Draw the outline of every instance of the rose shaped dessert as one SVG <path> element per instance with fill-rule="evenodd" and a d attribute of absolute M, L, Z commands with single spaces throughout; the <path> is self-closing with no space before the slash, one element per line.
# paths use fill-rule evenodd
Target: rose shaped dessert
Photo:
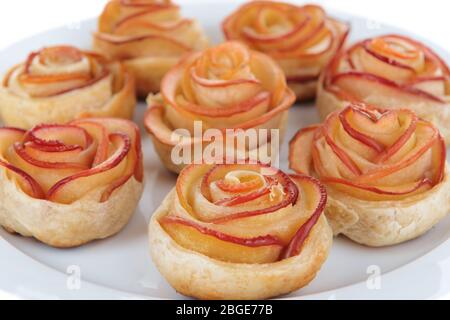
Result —
<path fill-rule="evenodd" d="M 237 136 L 240 131 L 252 129 L 279 129 L 281 139 L 284 134 L 287 118 L 287 111 L 294 104 L 295 96 L 287 86 L 283 72 L 272 59 L 261 53 L 249 50 L 242 44 L 235 42 L 228 42 L 202 52 L 190 55 L 166 75 L 162 82 L 161 95 L 148 97 L 149 108 L 145 118 L 145 125 L 151 135 L 156 149 L 165 165 L 174 172 L 179 172 L 185 164 L 174 164 L 171 158 L 172 148 L 181 141 L 187 145 L 193 145 L 198 142 L 192 136 L 194 132 L 194 125 L 198 120 L 202 125 L 202 129 L 216 128 L 225 131 L 225 129 L 235 129 Z M 180 128 L 188 130 L 192 137 L 183 136 L 175 130 Z M 260 140 L 257 145 L 249 147 L 250 151 L 257 151 L 261 146 Z"/>
<path fill-rule="evenodd" d="M 5 125 L 29 129 L 35 125 L 42 123 L 65 123 L 81 117 L 96 116 L 128 118 L 132 117 L 136 103 L 134 93 L 134 81 L 132 77 L 121 64 L 108 62 L 105 58 L 97 54 L 81 51 L 77 48 L 66 46 L 55 46 L 46 48 L 30 54 L 26 62 L 13 67 L 6 75 L 0 88 L 0 116 Z"/>
<path fill-rule="evenodd" d="M 178 178 L 176 186 L 153 215 L 149 227 L 150 248 L 153 260 L 161 273 L 177 291 L 188 296 L 205 299 L 262 299 L 287 293 L 305 286 L 313 279 L 325 260 L 332 242 L 332 232 L 322 213 L 326 203 L 326 190 L 316 179 L 302 175 L 289 176 L 278 170 L 258 164 L 229 165 L 192 165 L 185 168 Z"/>
<path fill-rule="evenodd" d="M 198 23 L 194 20 L 181 18 L 179 7 L 173 4 L 168 0 L 163 1 L 153 0 L 110 0 L 106 6 L 98 21 L 98 32 L 94 34 L 93 44 L 95 49 L 111 58 L 122 60 L 128 68 L 136 77 L 138 94 L 145 98 L 149 92 L 158 92 L 160 88 L 160 82 L 165 73 L 179 61 L 180 57 L 189 52 L 205 49 L 207 45 L 207 40 Z"/>
<path fill-rule="evenodd" d="M 325 71 L 319 85 L 317 105 L 323 119 L 330 113 L 347 106 L 348 102 L 364 102 L 384 108 L 408 108 L 416 112 L 418 116 L 432 122 L 440 131 L 447 143 L 450 143 L 450 93 L 449 81 L 450 71 L 445 62 L 435 53 L 424 45 L 407 37 L 396 35 L 386 35 L 360 42 L 335 57 Z"/>
<path fill-rule="evenodd" d="M 28 131 L 15 128 L 0 128 L 0 225 L 10 232 L 37 239 L 49 245 L 57 247 L 71 247 L 80 245 L 96 239 L 106 238 L 120 231 L 127 223 L 134 211 L 141 195 L 143 176 L 139 129 L 135 124 L 127 120 L 109 118 L 89 118 L 62 125 L 39 125 Z"/>
<path fill-rule="evenodd" d="M 349 29 L 348 25 L 328 17 L 321 7 L 314 5 L 299 6 L 275 1 L 253 1 L 244 5 L 226 19 L 223 24 L 223 29 L 225 36 L 228 40 L 238 40 L 244 42 L 251 48 L 268 54 L 278 62 L 286 74 L 289 85 L 299 100 L 307 100 L 315 97 L 316 93 L 317 81 L 322 70 L 329 61 L 342 46 L 346 40 Z"/>
<path fill-rule="evenodd" d="M 318 177 L 327 187 L 329 199 L 326 213 L 335 234 L 341 233 L 359 243 L 371 246 L 381 246 L 399 243 L 422 235 L 450 212 L 450 182 L 446 167 L 446 153 L 444 141 L 436 128 L 430 123 L 417 117 L 415 113 L 407 109 L 384 110 L 362 105 L 355 104 L 329 115 L 323 124 L 300 130 L 290 144 L 290 167 L 298 173 L 311 174 Z"/>

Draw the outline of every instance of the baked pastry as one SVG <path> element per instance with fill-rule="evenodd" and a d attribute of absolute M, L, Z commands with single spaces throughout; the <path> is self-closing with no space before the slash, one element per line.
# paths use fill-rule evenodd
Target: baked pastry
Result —
<path fill-rule="evenodd" d="M 186 58 L 166 75 L 162 83 L 161 94 L 156 96 L 150 95 L 147 100 L 149 108 L 145 117 L 145 125 L 151 136 L 158 154 L 168 169 L 178 173 L 187 164 L 194 163 L 193 155 L 187 155 L 188 161 L 176 164 L 171 157 L 172 149 L 181 142 L 192 147 L 196 144 L 208 144 L 210 141 L 204 137 L 195 137 L 195 124 L 201 124 L 202 133 L 211 128 L 220 129 L 229 142 L 245 130 L 278 129 L 280 139 L 284 136 L 287 119 L 287 112 L 295 100 L 295 94 L 287 87 L 284 74 L 272 59 L 261 53 L 248 50 L 246 46 L 237 42 L 227 42 L 218 46 L 199 53 L 192 54 Z M 271 140 L 261 140 L 243 150 L 241 158 L 248 158 L 248 152 L 258 153 L 258 148 L 267 147 Z"/>
<path fill-rule="evenodd" d="M 317 106 L 323 119 L 330 113 L 336 110 L 345 108 L 349 102 L 364 102 L 384 108 L 402 108 L 406 107 L 416 112 L 418 116 L 432 122 L 440 131 L 446 142 L 450 144 L 450 90 L 449 81 L 450 71 L 445 62 L 429 48 L 415 40 L 399 35 L 386 35 L 358 42 L 347 50 L 336 56 L 323 73 L 318 89 Z"/>
<path fill-rule="evenodd" d="M 159 91 L 161 80 L 165 73 L 175 65 L 183 55 L 189 52 L 201 50 L 207 47 L 207 39 L 196 20 L 183 18 L 180 14 L 180 8 L 168 0 L 110 0 L 99 18 L 98 31 L 94 34 L 93 43 L 94 49 L 111 58 L 122 60 L 130 71 L 134 74 L 137 81 L 137 91 L 140 97 L 145 97 L 151 92 L 155 93 Z"/>
<path fill-rule="evenodd" d="M 139 129 L 133 122 L 121 119 L 105 118 L 90 118 L 75 121 L 65 125 L 39 125 L 28 131 L 10 127 L 0 128 L 0 223 L 7 231 L 36 239 L 54 247 L 69 247 L 78 246 L 96 239 L 103 239 L 120 231 L 126 224 L 134 212 L 141 195 L 143 187 L 143 171 Z"/>
<path fill-rule="evenodd" d="M 314 98 L 316 94 L 317 81 L 322 70 L 339 49 L 343 46 L 349 32 L 349 26 L 328 16 L 320 6 L 312 5 L 297 6 L 292 4 L 274 1 L 252 1 L 242 6 L 228 17 L 223 23 L 223 31 L 227 40 L 238 40 L 244 42 L 252 49 L 261 51 L 269 55 L 280 64 L 286 75 L 289 85 L 299 100 L 306 100 Z"/>
<path fill-rule="evenodd" d="M 149 225 L 149 239 L 152 258 L 160 272 L 177 291 L 185 295 L 203 299 L 262 299 L 276 296 L 294 291 L 308 284 L 314 277 L 327 257 L 332 241 L 332 232 L 322 213 L 326 203 L 326 190 L 316 179 L 302 175 L 289 176 L 279 170 L 257 164 L 229 165 L 190 165 L 181 172 L 176 185 L 153 215 Z"/>
<path fill-rule="evenodd" d="M 299 131 L 290 144 L 290 167 L 298 173 L 310 174 L 317 177 L 326 185 L 328 194 L 328 204 L 326 214 L 335 234 L 343 234 L 356 242 L 370 246 L 383 246 L 397 244 L 417 237 L 425 233 L 450 212 L 450 180 L 446 163 L 446 151 L 444 141 L 438 130 L 430 123 L 419 118 L 414 112 L 404 109 L 383 110 L 368 106 L 354 104 L 329 115 L 323 124 L 306 128 Z"/>
<path fill-rule="evenodd" d="M 42 123 L 65 123 L 81 117 L 110 117 L 131 118 L 136 104 L 134 82 L 132 77 L 120 63 L 111 63 L 98 54 L 82 51 L 76 48 L 68 46 L 55 46 L 46 48 L 30 54 L 25 62 L 15 66 L 7 73 L 0 88 L 0 116 L 5 125 L 28 129 Z"/>

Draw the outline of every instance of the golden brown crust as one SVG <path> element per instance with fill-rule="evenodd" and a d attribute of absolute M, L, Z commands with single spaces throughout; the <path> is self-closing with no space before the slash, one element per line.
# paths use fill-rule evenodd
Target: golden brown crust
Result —
<path fill-rule="evenodd" d="M 450 178 L 447 171 L 444 181 L 425 193 L 417 195 L 402 201 L 391 201 L 375 202 L 360 200 L 328 188 L 328 202 L 326 210 L 326 215 L 335 235 L 342 234 L 356 242 L 369 246 L 377 247 L 398 244 L 421 236 L 434 226 L 450 212 Z"/>
<path fill-rule="evenodd" d="M 332 242 L 332 233 L 324 216 L 320 218 L 304 245 L 301 254 L 275 263 L 261 264 L 242 264 L 232 263 L 215 260 L 201 254 L 185 249 L 177 244 L 164 230 L 157 219 L 164 216 L 174 200 L 175 189 L 166 198 L 162 204 L 153 215 L 149 225 L 149 231 L 150 251 L 154 262 L 162 274 L 177 291 L 185 295 L 202 299 L 263 299 L 286 294 L 304 287 L 313 279 L 328 255 Z"/>
<path fill-rule="evenodd" d="M 264 142 L 261 138 L 245 150 L 241 150 L 243 154 L 235 155 L 224 154 L 225 157 L 249 158 L 252 154 L 261 160 L 262 148 L 267 148 L 269 154 L 272 148 L 270 141 L 273 133 L 271 129 L 279 130 L 279 136 L 282 141 L 286 128 L 288 109 L 295 103 L 295 94 L 288 88 L 283 71 L 270 57 L 258 52 L 250 50 L 240 42 L 227 42 L 199 53 L 191 54 L 184 59 L 164 77 L 160 95 L 149 95 L 147 102 L 149 107 L 145 116 L 145 127 L 151 135 L 157 152 L 168 169 L 177 173 L 186 165 L 193 162 L 185 161 L 184 165 L 172 162 L 171 154 L 175 147 L 180 148 L 180 140 L 184 146 L 193 150 L 193 146 L 201 144 L 205 147 L 212 141 L 200 136 L 195 136 L 198 130 L 203 135 L 207 129 L 218 129 L 221 140 L 216 142 L 223 142 L 230 146 L 232 141 L 224 141 L 242 137 L 241 133 L 246 130 L 254 130 L 261 134 L 267 134 L 269 140 Z M 228 60 L 220 58 L 224 55 L 238 58 L 231 64 L 221 63 Z M 227 129 L 235 129 L 233 135 L 227 134 Z M 187 157 L 193 159 L 194 151 Z M 196 128 L 201 123 L 201 129 Z M 265 129 L 266 133 L 258 130 Z M 182 135 L 178 129 L 183 130 Z M 233 75 L 230 79 L 229 74 Z"/>
<path fill-rule="evenodd" d="M 396 244 L 418 237 L 426 232 L 446 216 L 450 210 L 450 181 L 446 164 L 446 153 L 444 141 L 435 127 L 429 122 L 419 119 L 413 111 L 407 109 L 397 110 L 376 109 L 360 104 L 348 105 L 343 111 L 337 111 L 328 116 L 323 124 L 301 129 L 291 141 L 289 158 L 290 168 L 299 173 L 304 173 L 316 176 L 327 186 L 328 198 L 326 214 L 335 235 L 342 234 L 359 243 L 370 246 L 384 246 Z M 422 128 L 427 128 L 428 135 L 422 133 Z"/>
<path fill-rule="evenodd" d="M 2 200 L 0 204 L 0 225 L 7 230 L 12 231 L 27 237 L 33 237 L 53 247 L 66 248 L 79 246 L 88 242 L 109 237 L 117 233 L 126 225 L 133 214 L 142 193 L 143 185 L 132 177 L 120 188 L 116 190 L 106 202 L 101 203 L 99 200 L 104 188 L 95 189 L 87 194 L 81 199 L 69 205 L 60 204 L 32 198 L 24 193 L 11 181 L 7 178 L 4 170 L 0 174 L 0 196 Z"/>
<path fill-rule="evenodd" d="M 64 93 L 46 97 L 41 97 L 37 98 L 18 95 L 11 91 L 8 87 L 3 84 L 0 88 L 0 117 L 5 125 L 27 129 L 42 123 L 66 123 L 84 117 L 113 117 L 131 119 L 133 115 L 136 104 L 135 91 L 135 81 L 131 73 L 119 64 L 115 64 L 110 66 L 113 79 L 109 80 L 106 78 L 91 85 Z M 118 81 L 118 90 L 111 93 L 110 85 L 110 81 Z"/>
<path fill-rule="evenodd" d="M 317 106 L 322 119 L 332 112 L 341 109 L 350 103 L 367 103 L 381 108 L 392 109 L 408 108 L 413 111 L 421 118 L 431 122 L 438 128 L 445 140 L 447 145 L 450 143 L 450 119 L 449 84 L 448 79 L 450 70 L 446 63 L 430 48 L 419 42 L 407 37 L 393 34 L 395 35 L 384 35 L 358 42 L 337 54 L 321 75 L 317 90 Z"/>
<path fill-rule="evenodd" d="M 299 102 L 315 98 L 317 80 L 322 70 L 338 50 L 344 45 L 350 28 L 347 24 L 329 17 L 321 6 L 308 4 L 299 6 L 279 1 L 254 1 L 243 5 L 224 20 L 222 27 L 226 40 L 237 40 L 243 42 L 251 48 L 268 54 L 279 64 L 285 73 L 290 87 L 295 93 Z M 265 25 L 271 25 L 270 29 Z"/>
<path fill-rule="evenodd" d="M 138 204 L 143 188 L 143 169 L 140 130 L 132 121 L 115 118 L 91 118 L 77 120 L 65 125 L 39 125 L 28 131 L 16 128 L 0 128 L 0 226 L 27 237 L 33 237 L 49 245 L 57 247 L 71 247 L 78 246 L 96 239 L 102 239 L 117 233 L 126 225 Z"/>
<path fill-rule="evenodd" d="M 195 20 L 186 19 L 181 16 L 179 7 L 169 2 L 165 3 L 149 2 L 136 4 L 123 2 L 118 0 L 110 0 L 99 18 L 98 30 L 93 37 L 93 48 L 112 59 L 122 60 L 136 79 L 138 96 L 144 98 L 150 93 L 155 93 L 159 92 L 161 81 L 163 77 L 172 67 L 176 65 L 182 56 L 190 52 L 206 48 L 208 44 L 207 39 L 199 24 Z"/>

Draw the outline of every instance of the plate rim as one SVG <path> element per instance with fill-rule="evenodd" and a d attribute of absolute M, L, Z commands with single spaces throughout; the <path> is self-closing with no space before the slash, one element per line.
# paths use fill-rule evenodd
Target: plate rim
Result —
<path fill-rule="evenodd" d="M 80 290 L 68 290 L 65 284 L 69 275 L 46 264 L 24 253 L 0 235 L 0 260 L 4 261 L 0 275 L 0 299 L 107 299 L 145 299 L 164 300 L 164 298 L 132 293 L 122 290 L 113 288 L 83 279 Z M 317 299 L 397 299 L 401 297 L 401 291 L 398 284 L 410 283 L 409 290 L 419 290 L 424 288 L 417 285 L 412 287 L 408 275 L 419 272 L 423 278 L 430 277 L 429 273 L 424 274 L 424 270 L 431 265 L 437 265 L 442 272 L 442 277 L 450 280 L 450 237 L 450 229 L 446 239 L 442 243 L 423 255 L 382 275 L 383 283 L 388 283 L 387 287 L 383 285 L 382 292 L 368 289 L 365 281 L 356 282 L 348 285 L 316 293 L 303 295 L 299 292 L 298 296 L 290 297 L 281 297 L 280 300 Z M 413 36 L 425 42 L 441 54 L 445 53 L 446 61 L 450 61 L 450 53 L 439 45 L 429 41 L 422 37 L 400 27 L 383 23 L 383 26 L 398 30 L 404 34 Z M 1 49 L 0 53 L 8 52 L 35 37 L 41 37 L 48 33 L 63 29 L 63 25 L 45 30 L 24 38 Z M 441 298 L 450 299 L 450 281 L 440 281 L 439 291 L 425 297 L 429 299 L 437 299 Z M 337 10 L 327 9 L 333 16 L 351 17 L 359 20 L 368 18 L 362 16 Z M 12 275 L 17 274 L 17 261 L 22 269 L 19 276 L 28 280 L 26 284 L 18 284 Z M 96 17 L 79 20 L 81 24 L 95 23 Z M 198 6 L 202 3 L 187 3 L 183 6 Z"/>

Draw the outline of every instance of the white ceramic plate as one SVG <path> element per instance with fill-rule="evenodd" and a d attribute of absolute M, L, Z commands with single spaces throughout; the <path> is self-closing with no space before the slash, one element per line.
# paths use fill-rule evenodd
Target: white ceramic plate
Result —
<path fill-rule="evenodd" d="M 73 249 L 64 250 L 51 248 L 31 239 L 14 236 L 0 230 L 0 298 L 16 297 L 23 298 L 80 298 L 84 299 L 135 298 L 180 299 L 184 297 L 176 293 L 160 275 L 150 259 L 147 238 L 147 224 L 151 215 L 175 183 L 177 177 L 165 170 L 156 155 L 150 140 L 143 129 L 143 142 L 145 161 L 146 188 L 134 217 L 125 229 L 114 237 Z M 341 299 L 450 298 L 450 216 L 421 238 L 396 246 L 378 249 L 364 247 L 342 238 L 336 239 L 328 259 L 314 281 L 302 290 L 291 294 L 284 298 L 331 299 Z M 90 48 L 91 34 L 95 29 L 96 23 L 94 19 L 81 22 L 79 27 L 69 26 L 48 31 L 16 44 L 0 53 L 0 72 L 4 72 L 11 66 L 24 59 L 29 52 L 46 45 L 68 43 L 84 48 Z M 225 1 L 214 1 L 214 6 L 187 5 L 182 9 L 186 15 L 199 19 L 213 41 L 218 44 L 222 39 L 219 22 L 235 8 Z M 334 16 L 350 22 L 352 26 L 351 41 L 383 33 L 409 33 L 392 27 L 378 25 L 363 18 L 332 12 Z M 290 111 L 287 141 L 292 137 L 299 128 L 319 121 L 314 106 L 297 106 Z M 145 106 L 142 102 L 137 109 L 135 120 L 141 127 Z M 282 149 L 281 168 L 287 171 L 287 142 Z M 430 44 L 449 62 L 449 54 Z M 81 287 L 77 288 L 75 277 L 81 271 Z M 381 277 L 375 277 L 380 271 Z"/>

